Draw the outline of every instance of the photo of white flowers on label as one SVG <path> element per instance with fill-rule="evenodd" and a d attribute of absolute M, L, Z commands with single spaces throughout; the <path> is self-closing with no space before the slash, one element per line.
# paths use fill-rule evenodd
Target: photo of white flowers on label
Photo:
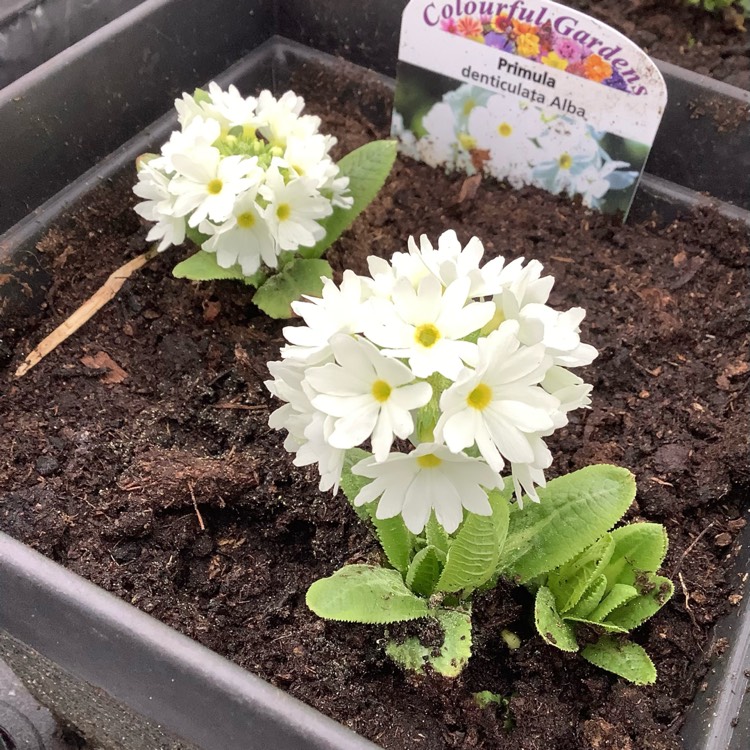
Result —
<path fill-rule="evenodd" d="M 412 1 L 404 11 L 392 127 L 402 153 L 437 168 L 487 176 L 516 187 L 533 186 L 582 201 L 587 206 L 603 212 L 627 214 L 666 103 L 666 86 L 655 64 L 633 42 L 601 22 L 549 0 L 528 0 L 509 3 Z"/>

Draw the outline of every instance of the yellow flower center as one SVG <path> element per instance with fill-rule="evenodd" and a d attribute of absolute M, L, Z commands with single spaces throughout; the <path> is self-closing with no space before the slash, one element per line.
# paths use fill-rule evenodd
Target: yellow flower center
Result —
<path fill-rule="evenodd" d="M 392 390 L 391 386 L 385 380 L 378 380 L 373 383 L 371 391 L 375 400 L 381 403 L 387 401 L 391 394 Z"/>
<path fill-rule="evenodd" d="M 507 137 L 511 135 L 512 131 L 512 126 L 506 122 L 503 122 L 498 126 L 497 131 L 501 137 Z"/>
<path fill-rule="evenodd" d="M 490 387 L 483 383 L 480 383 L 469 393 L 466 400 L 468 406 L 481 411 L 485 409 L 490 403 L 492 399 L 492 391 Z"/>
<path fill-rule="evenodd" d="M 567 170 L 571 168 L 573 160 L 571 156 L 566 152 L 561 155 L 558 161 L 560 168 Z"/>
<path fill-rule="evenodd" d="M 442 464 L 442 460 L 438 457 L 433 454 L 426 454 L 421 456 L 417 457 L 416 462 L 420 468 L 436 468 Z"/>
<path fill-rule="evenodd" d="M 207 186 L 207 190 L 209 194 L 215 195 L 219 194 L 222 190 L 223 186 L 223 181 L 217 178 L 213 178 L 215 179 L 210 180 Z"/>
<path fill-rule="evenodd" d="M 458 136 L 458 140 L 462 147 L 467 150 L 471 150 L 476 147 L 477 143 L 476 139 L 468 133 L 460 133 Z"/>
<path fill-rule="evenodd" d="M 472 98 L 468 98 L 463 104 L 462 111 L 464 116 L 468 116 L 476 105 L 476 102 Z"/>
<path fill-rule="evenodd" d="M 303 176 L 304 174 L 304 170 L 301 166 L 294 164 L 290 165 L 298 175 Z"/>
<path fill-rule="evenodd" d="M 248 211 L 237 216 L 237 224 L 240 228 L 247 229 L 251 228 L 256 223 L 256 219 L 253 213 Z"/>
<path fill-rule="evenodd" d="M 417 327 L 415 331 L 415 341 L 424 348 L 430 348 L 436 344 L 441 337 L 440 331 L 431 323 L 426 323 Z"/>
<path fill-rule="evenodd" d="M 289 204 L 280 204 L 276 210 L 276 215 L 280 221 L 284 221 L 288 219 L 291 213 L 291 209 Z"/>

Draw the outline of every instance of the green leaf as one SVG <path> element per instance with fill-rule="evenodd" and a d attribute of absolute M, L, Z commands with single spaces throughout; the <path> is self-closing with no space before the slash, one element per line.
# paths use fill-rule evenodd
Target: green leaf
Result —
<path fill-rule="evenodd" d="M 426 526 L 426 535 L 427 543 L 439 550 L 444 554 L 447 554 L 450 544 L 450 540 L 449 536 L 441 524 L 438 522 L 434 512 L 432 512 Z"/>
<path fill-rule="evenodd" d="M 596 643 L 586 646 L 582 652 L 582 656 L 591 663 L 603 669 L 614 673 L 637 685 L 653 684 L 656 679 L 656 670 L 649 656 L 640 645 L 628 641 L 620 642 L 613 638 L 605 636 L 599 639 Z"/>
<path fill-rule="evenodd" d="M 376 519 L 377 502 L 373 502 L 359 507 L 354 506 L 354 501 L 361 489 L 373 480 L 352 473 L 351 468 L 361 460 L 371 457 L 370 453 L 358 448 L 347 449 L 345 455 L 340 486 L 360 517 L 371 522 L 375 529 L 376 535 L 390 564 L 404 576 L 407 572 L 414 543 L 414 536 L 407 529 L 400 515 L 387 519 Z"/>
<path fill-rule="evenodd" d="M 608 579 L 608 588 L 614 587 L 615 583 L 634 584 L 638 571 L 655 572 L 659 569 L 666 555 L 668 544 L 667 532 L 661 524 L 651 523 L 637 523 L 621 527 L 611 532 L 615 546 L 612 556 L 604 571 Z"/>
<path fill-rule="evenodd" d="M 596 622 L 603 622 L 611 612 L 626 603 L 638 596 L 638 591 L 632 586 L 617 583 L 602 600 L 598 607 L 591 613 L 587 619 Z"/>
<path fill-rule="evenodd" d="M 326 232 L 325 237 L 312 248 L 300 248 L 300 255 L 305 258 L 320 258 L 324 253 L 353 222 L 362 211 L 374 200 L 390 173 L 397 154 L 396 141 L 390 140 L 382 140 L 368 143 L 344 156 L 338 163 L 341 175 L 349 177 L 349 189 L 354 201 L 351 208 L 347 209 L 335 207 L 332 214 L 319 222 Z"/>
<path fill-rule="evenodd" d="M 609 530 L 625 513 L 635 497 L 636 487 L 633 475 L 626 469 L 610 465 L 603 464 L 591 466 L 550 481 L 546 488 L 539 488 L 540 504 L 527 499 L 522 510 L 516 506 L 511 514 L 508 535 L 499 565 L 506 575 L 525 582 L 541 574 L 546 573 L 570 560 Z"/>
<path fill-rule="evenodd" d="M 493 491 L 487 496 L 493 511 L 491 516 L 483 516 L 472 513 L 468 514 L 448 550 L 446 563 L 436 587 L 437 591 L 448 592 L 463 591 L 476 589 L 491 578 L 495 571 L 507 533 L 509 517 L 509 505 L 507 500 L 499 491 Z"/>
<path fill-rule="evenodd" d="M 342 568 L 329 577 L 318 580 L 311 585 L 306 596 L 307 606 L 317 615 L 328 620 L 365 623 L 390 623 L 411 620 L 427 616 L 430 612 L 426 601 L 409 591 L 398 571 L 366 565 L 350 565 Z"/>
<path fill-rule="evenodd" d="M 233 279 L 234 280 L 246 280 L 239 265 L 235 265 L 227 269 L 220 267 L 216 260 L 216 254 L 200 250 L 198 252 L 176 265 L 171 273 L 177 278 L 185 278 L 200 281 Z"/>
<path fill-rule="evenodd" d="M 591 584 L 597 577 L 610 558 L 614 548 L 614 544 L 609 534 L 605 534 L 600 539 L 569 562 L 549 574 L 547 585 L 553 592 L 560 612 L 564 614 L 574 607 Z"/>
<path fill-rule="evenodd" d="M 324 285 L 321 277 L 332 278 L 332 270 L 327 261 L 313 258 L 296 258 L 287 264 L 277 273 L 271 276 L 259 286 L 253 297 L 254 304 L 269 316 L 277 319 L 288 318 L 292 316 L 291 303 L 299 299 L 302 295 L 319 296 Z"/>
<path fill-rule="evenodd" d="M 605 592 L 607 585 L 607 579 L 603 574 L 599 574 L 593 580 L 589 587 L 584 593 L 573 609 L 566 613 L 566 616 L 581 618 L 586 619 L 589 614 L 598 606 Z"/>
<path fill-rule="evenodd" d="M 564 651 L 573 652 L 578 651 L 578 646 L 573 628 L 563 620 L 556 608 L 554 595 L 548 588 L 543 586 L 537 592 L 535 600 L 535 622 L 538 632 L 546 642 Z"/>
<path fill-rule="evenodd" d="M 371 457 L 372 454 L 359 448 L 352 448 L 347 450 L 345 454 L 340 485 L 342 491 L 353 506 L 355 499 L 363 487 L 370 483 L 372 480 L 364 476 L 353 474 L 351 468 L 360 461 Z M 360 516 L 368 519 L 370 515 L 365 507 L 360 506 L 355 508 Z"/>
<path fill-rule="evenodd" d="M 210 238 L 210 235 L 203 234 L 197 229 L 188 225 L 185 230 L 187 240 L 189 240 L 199 248 Z M 215 257 L 215 253 L 208 253 L 211 255 Z"/>
<path fill-rule="evenodd" d="M 409 566 L 409 562 L 414 543 L 414 537 L 405 525 L 400 515 L 387 519 L 378 519 L 374 517 L 375 508 L 372 508 L 371 518 L 377 537 L 390 564 L 405 576 Z"/>
<path fill-rule="evenodd" d="M 615 609 L 606 617 L 606 622 L 619 626 L 626 630 L 631 630 L 640 625 L 652 616 L 672 597 L 674 590 L 673 583 L 667 578 L 646 572 L 636 583 L 636 588 L 640 589 L 641 594 Z"/>
<path fill-rule="evenodd" d="M 418 552 L 414 557 L 407 571 L 406 580 L 407 587 L 415 593 L 425 597 L 430 597 L 440 574 L 440 565 L 435 547 L 427 546 Z"/>
<path fill-rule="evenodd" d="M 509 699 L 501 695 L 488 690 L 486 690 L 473 693 L 473 697 L 477 705 L 482 709 L 494 704 L 500 705 L 501 707 L 505 707 L 509 704 Z"/>
<path fill-rule="evenodd" d="M 444 633 L 444 640 L 436 655 L 434 647 L 426 647 L 415 637 L 407 638 L 402 644 L 390 640 L 386 645 L 386 652 L 400 667 L 421 673 L 428 664 L 437 672 L 448 678 L 456 677 L 466 665 L 471 655 L 471 619 L 468 613 L 450 610 L 438 609 L 434 614 Z"/>
<path fill-rule="evenodd" d="M 597 633 L 627 634 L 628 631 L 624 629 L 606 622 L 597 621 L 595 622 L 587 618 L 582 618 L 566 615 L 563 617 L 567 623 L 572 623 L 581 624 L 587 626 Z"/>
<path fill-rule="evenodd" d="M 198 103 L 210 103 L 212 102 L 210 94 L 206 91 L 200 88 L 195 88 L 193 94 L 194 100 Z"/>

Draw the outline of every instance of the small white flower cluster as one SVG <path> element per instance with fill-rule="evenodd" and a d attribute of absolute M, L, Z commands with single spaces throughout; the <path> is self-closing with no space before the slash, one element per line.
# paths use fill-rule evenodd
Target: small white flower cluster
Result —
<path fill-rule="evenodd" d="M 305 100 L 289 91 L 277 99 L 266 89 L 257 97 L 242 97 L 233 85 L 226 92 L 213 82 L 205 93 L 185 94 L 175 102 L 181 129 L 173 132 L 159 155 L 141 161 L 134 193 L 145 200 L 134 208 L 144 219 L 155 222 L 146 239 L 159 242 L 158 251 L 184 241 L 188 227 L 206 236 L 201 249 L 216 254 L 218 265 L 226 269 L 238 264 L 248 277 L 259 269 L 261 263 L 276 269 L 280 252 L 313 246 L 326 235 L 319 221 L 332 213 L 334 206 L 349 208 L 354 200 L 348 194 L 348 182 L 328 154 L 337 139 L 319 133 L 320 118 L 301 114 Z"/>
<path fill-rule="evenodd" d="M 409 529 L 419 534 L 432 513 L 450 534 L 459 527 L 464 508 L 478 514 L 491 514 L 486 490 L 503 487 L 502 470 L 509 464 L 518 500 L 524 492 L 538 502 L 535 485 L 545 485 L 544 471 L 553 459 L 543 439 L 568 422 L 567 412 L 589 404 L 590 387 L 566 368 L 589 364 L 598 354 L 595 348 L 580 341 L 579 326 L 586 312 L 578 307 L 560 313 L 546 304 L 554 279 L 543 275 L 539 261 L 493 259 L 480 267 L 484 245 L 475 237 L 463 248 L 453 230 L 441 235 L 436 249 L 424 235 L 418 244 L 410 237 L 407 253 L 395 253 L 391 261 L 369 257 L 370 278 L 346 271 L 340 286 L 326 279 L 321 298 L 307 298 L 292 305 L 306 325 L 285 328 L 282 361 L 268 363 L 273 380 L 266 383 L 271 393 L 286 403 L 270 416 L 269 426 L 289 431 L 284 448 L 296 454 L 294 465 L 319 464 L 321 490 L 338 489 L 346 450 L 370 441 L 373 455 L 355 464 L 353 473 L 373 479 L 354 500 L 357 506 L 379 499 L 377 518 L 390 518 L 400 513 Z M 395 440 L 409 440 L 414 448 L 406 453 L 394 449 Z"/>
<path fill-rule="evenodd" d="M 516 188 L 526 185 L 535 185 L 555 194 L 563 192 L 580 195 L 585 205 L 596 208 L 600 207 L 608 191 L 631 187 L 638 175 L 627 162 L 612 160 L 599 143 L 606 133 L 597 131 L 581 120 L 543 109 L 524 101 L 465 84 L 449 92 L 426 113 L 421 122 L 426 134 L 419 139 L 405 127 L 401 115 L 394 110 L 393 133 L 400 141 L 401 152 L 435 167 L 440 166 L 473 174 L 478 169 L 474 156 L 480 153 L 484 171 L 498 180 L 506 180 Z"/>

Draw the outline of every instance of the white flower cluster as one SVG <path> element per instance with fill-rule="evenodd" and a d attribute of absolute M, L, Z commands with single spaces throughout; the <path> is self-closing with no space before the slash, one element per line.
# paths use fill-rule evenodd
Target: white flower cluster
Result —
<path fill-rule="evenodd" d="M 321 490 L 338 489 L 346 450 L 370 441 L 373 456 L 356 463 L 352 472 L 372 479 L 354 500 L 358 506 L 378 499 L 377 518 L 390 518 L 400 513 L 411 532 L 420 533 L 434 508 L 437 519 L 450 534 L 462 521 L 463 509 L 486 515 L 491 513 L 486 490 L 503 487 L 501 473 L 509 463 L 518 500 L 523 492 L 538 501 L 534 485 L 544 485 L 544 471 L 553 459 L 543 439 L 567 423 L 567 412 L 589 404 L 590 387 L 566 368 L 589 364 L 597 355 L 595 348 L 580 341 L 579 326 L 586 312 L 578 307 L 560 313 L 546 304 L 554 279 L 543 275 L 539 261 L 493 259 L 480 267 L 484 245 L 475 237 L 463 249 L 454 231 L 442 234 L 435 249 L 425 235 L 418 244 L 410 237 L 407 253 L 395 253 L 391 261 L 369 257 L 370 278 L 346 271 L 340 286 L 326 279 L 321 298 L 307 298 L 292 305 L 306 325 L 286 327 L 282 361 L 268 363 L 273 380 L 265 383 L 272 393 L 286 403 L 269 417 L 270 427 L 289 431 L 284 448 L 296 454 L 295 465 L 319 464 Z M 403 453 L 395 440 L 411 441 L 411 450 Z"/>
<path fill-rule="evenodd" d="M 215 254 L 219 266 L 227 269 L 238 263 L 246 277 L 255 273 L 262 263 L 276 269 L 280 253 L 314 245 L 326 235 L 319 221 L 332 213 L 334 206 L 349 208 L 354 200 L 348 194 L 348 178 L 342 176 L 328 154 L 337 139 L 319 133 L 320 118 L 301 114 L 305 100 L 289 91 L 277 99 L 266 89 L 257 97 L 242 97 L 233 85 L 226 92 L 213 82 L 205 93 L 185 94 L 175 102 L 181 129 L 173 133 L 158 156 L 142 160 L 134 193 L 145 200 L 134 208 L 144 219 L 155 222 L 146 239 L 159 242 L 159 251 L 184 241 L 188 227 L 206 236 L 201 249 Z"/>
<path fill-rule="evenodd" d="M 484 172 L 499 180 L 506 180 L 516 188 L 526 185 L 535 185 L 555 194 L 563 192 L 580 195 L 585 205 L 599 208 L 608 191 L 629 188 L 638 176 L 628 162 L 612 160 L 599 143 L 606 133 L 597 131 L 580 119 L 553 113 L 524 101 L 464 84 L 447 94 L 423 116 L 422 125 L 427 134 L 419 138 L 405 128 L 401 115 L 394 111 L 393 134 L 401 141 L 401 152 L 435 167 L 439 166 L 472 174 L 477 171 L 477 155 L 481 155 Z"/>

